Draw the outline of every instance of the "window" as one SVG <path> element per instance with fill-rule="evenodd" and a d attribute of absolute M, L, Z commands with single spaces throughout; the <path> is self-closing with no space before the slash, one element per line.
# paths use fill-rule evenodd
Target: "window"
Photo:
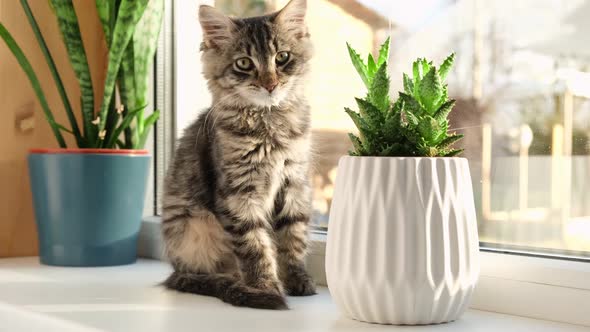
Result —
<path fill-rule="evenodd" d="M 400 1 L 380 0 L 308 0 L 308 22 L 316 50 L 312 72 L 307 88 L 312 110 L 314 142 L 318 155 L 316 172 L 313 176 L 314 194 L 314 226 L 321 230 L 329 230 L 328 217 L 338 159 L 351 148 L 346 133 L 355 129 L 342 108 L 354 104 L 353 96 L 363 95 L 363 87 L 348 59 L 344 42 L 349 42 L 364 53 L 375 50 L 388 36 L 392 37 L 390 68 L 392 91 L 401 90 L 401 72 L 409 72 L 411 62 L 420 55 L 440 61 L 453 50 L 457 53 L 457 61 L 449 80 L 450 93 L 458 102 L 451 119 L 451 128 L 467 136 L 461 143 L 471 167 L 482 248 L 583 259 L 590 257 L 590 108 L 590 42 L 587 32 L 587 18 L 590 14 L 590 1 L 523 0 L 519 1 L 447 0 Z M 175 1 L 168 22 L 169 31 L 164 33 L 159 60 L 173 64 L 160 80 L 159 105 L 167 111 L 157 131 L 158 159 L 157 181 L 161 184 L 164 168 L 172 151 L 173 141 L 200 111 L 209 106 L 210 98 L 200 72 L 199 54 L 200 30 L 196 16 L 199 3 L 214 4 L 227 13 L 237 15 L 254 15 L 282 7 L 287 0 L 227 0 L 205 1 Z"/>

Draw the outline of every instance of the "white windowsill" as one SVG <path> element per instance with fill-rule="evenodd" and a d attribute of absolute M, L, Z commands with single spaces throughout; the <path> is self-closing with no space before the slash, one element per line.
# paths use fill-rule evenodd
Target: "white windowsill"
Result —
<path fill-rule="evenodd" d="M 290 311 L 271 311 L 232 307 L 212 298 L 166 291 L 158 285 L 171 270 L 166 263 L 152 260 L 142 260 L 133 265 L 104 268 L 65 268 L 40 266 L 37 258 L 20 258 L 16 259 L 0 259 L 0 330 L 15 331 L 138 331 L 146 332 L 157 331 L 319 331 L 396 331 L 408 328 L 368 324 L 347 319 L 338 312 L 325 288 L 320 289 L 320 295 L 302 298 L 289 298 Z M 470 309 L 459 321 L 441 325 L 417 327 L 421 331 L 500 331 L 575 332 L 588 331 L 586 327 L 493 313 Z"/>
<path fill-rule="evenodd" d="M 590 263 L 487 252 L 481 252 L 481 273 L 470 307 L 476 309 L 512 315 L 590 326 L 590 317 L 588 309 L 590 305 Z M 159 218 L 146 218 L 142 230 L 140 252 L 143 257 L 162 259 L 162 253 Z M 326 236 L 323 234 L 311 233 L 310 253 L 307 260 L 308 270 L 319 284 L 326 285 L 324 264 L 325 260 L 325 246 Z"/>

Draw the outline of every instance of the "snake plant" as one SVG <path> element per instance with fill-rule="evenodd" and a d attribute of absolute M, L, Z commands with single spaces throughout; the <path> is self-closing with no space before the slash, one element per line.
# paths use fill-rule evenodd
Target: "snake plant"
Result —
<path fill-rule="evenodd" d="M 29 80 L 60 147 L 67 148 L 63 133 L 72 134 L 79 148 L 136 149 L 143 148 L 151 127 L 158 119 L 160 112 L 156 110 L 146 117 L 144 111 L 148 103 L 148 77 L 155 53 L 164 10 L 164 0 L 94 0 L 108 47 L 108 63 L 103 95 L 97 97 L 100 101 L 100 108 L 95 110 L 95 96 L 91 75 L 78 20 L 72 0 L 48 0 L 55 16 L 70 62 L 79 83 L 81 94 L 80 109 L 82 130 L 80 127 L 73 108 L 52 56 L 48 48 L 27 0 L 19 0 L 46 61 L 59 94 L 71 128 L 56 122 L 38 78 L 26 56 L 4 25 L 0 21 L 0 36 L 16 58 Z M 117 106 L 116 99 L 117 90 L 120 96 L 121 103 Z"/>
<path fill-rule="evenodd" d="M 449 99 L 447 85 L 443 83 L 454 62 L 454 53 L 447 57 L 439 68 L 426 59 L 417 59 L 413 64 L 413 77 L 403 74 L 404 92 L 400 92 L 397 100 L 393 102 L 389 98 L 390 82 L 387 72 L 389 53 L 389 38 L 381 47 L 377 61 L 370 53 L 366 63 L 349 44 L 348 50 L 353 64 L 367 88 L 368 92 L 366 98 L 356 98 L 359 113 L 348 108 L 345 109 L 359 131 L 359 135 L 348 134 L 354 146 L 349 155 L 358 156 L 394 156 L 447 157 L 459 155 L 462 150 L 452 148 L 453 144 L 464 136 L 449 132 L 448 116 L 456 101 Z"/>

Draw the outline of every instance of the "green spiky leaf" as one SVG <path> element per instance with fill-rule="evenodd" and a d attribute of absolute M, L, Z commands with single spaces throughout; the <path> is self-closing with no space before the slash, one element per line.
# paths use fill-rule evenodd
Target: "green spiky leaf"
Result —
<path fill-rule="evenodd" d="M 386 63 L 389 57 L 390 49 L 390 37 L 388 37 L 385 42 L 381 45 L 379 52 L 378 62 L 377 63 L 377 67 L 381 67 L 382 65 Z"/>
<path fill-rule="evenodd" d="M 354 151 L 356 156 L 361 156 L 365 154 L 365 151 L 361 141 L 357 136 L 351 133 L 348 134 L 348 135 L 353 145 Z"/>
<path fill-rule="evenodd" d="M 403 130 L 402 126 L 403 124 L 401 120 L 401 112 L 396 112 L 392 116 L 386 119 L 382 129 L 382 134 L 384 139 L 389 142 L 397 142 L 402 135 L 402 130 Z"/>
<path fill-rule="evenodd" d="M 412 94 L 414 90 L 414 85 L 412 80 L 408 75 L 404 73 L 403 76 L 404 92 L 407 94 Z"/>
<path fill-rule="evenodd" d="M 448 116 L 452 110 L 456 102 L 454 99 L 453 100 L 449 100 L 443 103 L 439 108 L 433 115 L 439 122 L 447 119 Z"/>
<path fill-rule="evenodd" d="M 421 59 L 420 58 L 413 62 L 412 70 L 413 68 L 413 74 L 414 84 L 416 87 L 422 78 L 422 68 L 420 64 Z"/>
<path fill-rule="evenodd" d="M 359 130 L 359 135 L 349 135 L 354 147 L 350 154 L 356 156 L 419 156 L 438 157 L 456 155 L 462 151 L 450 149 L 451 145 L 460 139 L 462 135 L 449 135 L 448 130 L 449 125 L 448 116 L 454 105 L 455 100 L 448 100 L 448 90 L 441 77 L 438 68 L 430 61 L 420 58 L 413 63 L 413 77 L 403 74 L 403 80 L 404 92 L 399 92 L 399 98 L 392 103 L 389 99 L 389 89 L 390 83 L 387 74 L 387 63 L 386 58 L 381 66 L 377 64 L 378 68 L 375 73 L 375 59 L 369 54 L 367 66 L 361 62 L 368 73 L 371 83 L 368 87 L 367 97 L 363 99 L 356 98 L 359 113 L 347 108 L 347 112 Z M 446 75 L 452 63 L 452 56 L 443 67 Z M 384 53 L 387 53 L 387 48 L 383 47 Z"/>
<path fill-rule="evenodd" d="M 429 114 L 434 114 L 435 110 L 435 107 L 441 98 L 443 94 L 442 84 L 441 79 L 435 67 L 431 67 L 420 83 L 419 88 L 419 100 L 421 104 Z"/>
<path fill-rule="evenodd" d="M 387 64 L 383 64 L 378 70 L 374 78 L 370 89 L 369 90 L 369 101 L 378 108 L 381 112 L 385 114 L 389 108 L 390 104 L 389 93 L 390 83 L 389 78 L 387 75 Z"/>
<path fill-rule="evenodd" d="M 349 116 L 352 120 L 355 125 L 359 130 L 363 129 L 368 128 L 368 127 L 364 119 L 362 119 L 361 115 L 358 113 L 348 108 L 345 108 L 345 111 Z"/>
<path fill-rule="evenodd" d="M 406 110 L 404 114 L 406 118 L 406 120 L 409 126 L 409 128 L 415 128 L 420 124 L 420 120 L 414 113 L 409 110 Z"/>
<path fill-rule="evenodd" d="M 372 128 L 379 128 L 380 124 L 384 121 L 384 117 L 382 113 L 376 106 L 369 102 L 360 98 L 356 98 L 357 103 L 359 110 L 360 116 L 366 119 L 367 124 Z"/>
<path fill-rule="evenodd" d="M 445 157 L 454 157 L 460 155 L 463 151 L 464 153 L 464 149 L 455 149 L 457 150 L 452 150 L 448 152 L 443 155 Z"/>
<path fill-rule="evenodd" d="M 369 77 L 367 65 L 365 65 L 362 59 L 358 53 L 347 43 L 347 47 L 349 54 L 350 57 L 354 67 L 368 89 L 371 85 L 371 81 Z"/>
<path fill-rule="evenodd" d="M 411 95 L 400 92 L 399 94 L 399 98 L 403 101 L 404 105 L 404 111 L 413 113 L 414 114 L 419 116 L 425 113 L 424 109 L 416 99 L 412 96 Z"/>
<path fill-rule="evenodd" d="M 441 80 L 445 80 L 452 67 L 454 63 L 455 55 L 455 53 L 453 53 L 447 57 L 443 62 L 440 67 L 439 73 L 441 78 Z"/>
<path fill-rule="evenodd" d="M 368 75 L 371 80 L 375 75 L 376 73 L 378 68 L 376 63 L 371 53 L 370 55 L 369 53 L 367 65 Z"/>
<path fill-rule="evenodd" d="M 429 72 L 432 67 L 432 62 L 430 62 L 426 59 L 424 58 L 425 59 L 421 59 L 421 71 L 423 76 L 427 73 Z"/>
<path fill-rule="evenodd" d="M 420 119 L 418 124 L 417 129 L 420 134 L 424 139 L 424 141 L 430 145 L 435 145 L 438 138 L 441 132 L 441 127 L 438 121 L 430 116 L 426 115 L 424 118 Z"/>
<path fill-rule="evenodd" d="M 455 134 L 447 137 L 438 144 L 438 148 L 445 149 L 449 147 L 460 140 L 465 136 L 461 134 Z"/>

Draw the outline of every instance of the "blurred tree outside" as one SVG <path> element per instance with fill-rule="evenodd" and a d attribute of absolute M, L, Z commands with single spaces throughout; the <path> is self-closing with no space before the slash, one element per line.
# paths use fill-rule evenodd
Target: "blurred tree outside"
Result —
<path fill-rule="evenodd" d="M 550 155 L 552 151 L 553 130 L 554 126 L 562 124 L 563 122 L 561 111 L 557 110 L 555 100 L 551 101 L 546 96 L 528 97 L 521 101 L 521 123 L 529 125 L 533 133 L 533 140 L 529 150 L 529 155 Z M 583 119 L 574 119 L 572 134 L 572 155 L 586 155 L 590 154 L 590 123 L 588 120 L 584 121 L 583 118 L 588 116 L 590 110 L 587 99 L 581 98 L 576 98 L 574 107 L 577 111 L 575 117 L 579 117 Z M 555 99 L 559 100 L 559 96 Z"/>

